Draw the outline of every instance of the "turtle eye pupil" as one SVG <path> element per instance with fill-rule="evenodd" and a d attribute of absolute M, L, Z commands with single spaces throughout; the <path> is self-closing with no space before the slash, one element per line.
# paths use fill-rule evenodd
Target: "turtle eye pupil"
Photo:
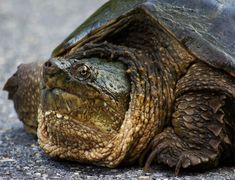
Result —
<path fill-rule="evenodd" d="M 80 69 L 80 73 L 83 77 L 84 76 L 88 73 L 88 69 L 87 66 L 82 66 Z"/>

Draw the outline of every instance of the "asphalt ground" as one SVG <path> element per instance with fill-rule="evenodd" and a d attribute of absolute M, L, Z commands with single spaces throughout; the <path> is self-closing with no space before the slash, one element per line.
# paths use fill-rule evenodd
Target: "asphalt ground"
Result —
<path fill-rule="evenodd" d="M 48 1 L 36 0 L 0 0 L 0 88 L 1 90 L 6 81 L 16 70 L 16 68 L 19 64 L 49 58 L 53 48 L 57 45 L 84 20 L 96 9 L 106 1 L 104 0 L 69 0 L 52 0 Z M 38 145 L 36 137 L 26 134 L 21 123 L 18 119 L 11 101 L 7 100 L 7 93 L 0 90 L 0 175 L 0 179 L 189 179 L 235 179 L 235 167 L 221 167 L 208 171 L 196 172 L 192 173 L 188 172 L 184 172 L 180 177 L 174 177 L 173 171 L 163 166 L 153 165 L 149 173 L 144 173 L 141 167 L 137 165 L 130 167 L 123 167 L 112 169 L 83 165 L 75 162 L 57 161 L 50 158 L 42 151 Z"/>

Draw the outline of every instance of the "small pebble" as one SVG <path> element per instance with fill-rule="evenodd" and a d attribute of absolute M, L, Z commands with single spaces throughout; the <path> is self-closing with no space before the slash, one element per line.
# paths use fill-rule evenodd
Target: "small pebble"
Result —
<path fill-rule="evenodd" d="M 139 179 L 142 180 L 148 180 L 149 178 L 149 176 L 140 176 Z"/>

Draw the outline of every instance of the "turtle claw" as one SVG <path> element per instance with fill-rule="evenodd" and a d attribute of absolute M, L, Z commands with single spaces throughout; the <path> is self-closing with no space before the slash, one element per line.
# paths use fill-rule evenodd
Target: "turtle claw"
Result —
<path fill-rule="evenodd" d="M 178 176 L 179 173 L 181 168 L 183 168 L 185 169 L 192 166 L 202 165 L 202 163 L 205 167 L 205 165 L 210 163 L 213 164 L 211 165 L 216 164 L 217 156 L 218 156 L 215 152 L 211 152 L 209 153 L 205 151 L 191 150 L 187 150 L 189 151 L 184 151 L 180 156 L 177 164 L 175 170 L 175 174 Z M 213 162 L 215 163 L 212 163 Z"/>
<path fill-rule="evenodd" d="M 150 166 L 152 162 L 152 161 L 156 159 L 156 154 L 157 156 L 158 151 L 156 148 L 155 150 L 151 152 L 151 153 L 148 157 L 144 167 L 144 172 L 148 172 L 150 168 Z"/>
<path fill-rule="evenodd" d="M 191 166 L 195 166 L 201 164 L 202 162 L 200 158 L 201 157 L 198 157 L 192 153 L 190 152 L 183 152 L 181 156 L 180 156 L 177 164 L 175 168 L 175 175 L 178 176 L 181 168 L 185 168 L 184 169 L 189 167 Z"/>
<path fill-rule="evenodd" d="M 181 140 L 179 139 L 175 139 L 179 137 L 173 137 L 173 130 L 169 128 L 162 133 L 157 136 L 151 144 L 152 148 L 151 146 L 152 151 L 148 157 L 146 162 L 145 165 L 144 170 L 150 169 L 149 168 L 150 166 L 153 161 L 158 161 L 156 162 L 166 164 L 171 167 L 172 167 L 176 166 L 178 158 L 180 155 L 182 151 L 181 148 L 177 148 L 175 142 L 177 142 Z"/>

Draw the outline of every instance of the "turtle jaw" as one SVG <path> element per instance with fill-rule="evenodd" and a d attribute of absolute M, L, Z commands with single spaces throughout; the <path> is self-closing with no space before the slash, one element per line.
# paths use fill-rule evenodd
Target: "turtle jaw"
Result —
<path fill-rule="evenodd" d="M 124 118 L 125 114 L 121 115 L 115 116 L 115 111 L 112 109 L 101 99 L 86 100 L 74 95 L 59 89 L 45 89 L 42 94 L 42 98 L 38 113 L 39 123 L 38 130 L 39 144 L 49 156 L 59 158 L 94 164 L 95 160 L 100 157 L 93 154 L 98 152 L 102 149 L 116 136 Z M 72 107 L 77 107 L 77 109 L 72 109 Z"/>
<path fill-rule="evenodd" d="M 43 123 L 46 127 L 44 131 L 39 132 L 47 135 L 43 137 L 46 139 L 46 143 L 44 142 L 40 143 L 45 151 L 50 155 L 54 157 L 58 157 L 63 158 L 61 153 L 53 155 L 51 148 L 56 145 L 59 149 L 64 147 L 68 153 L 72 149 L 85 153 L 88 149 L 100 148 L 104 147 L 104 142 L 109 141 L 114 134 L 109 133 L 105 133 L 99 130 L 98 128 L 89 126 L 81 122 L 81 120 L 75 119 L 67 115 L 62 115 L 55 111 L 49 111 L 43 112 L 42 110 L 42 115 L 40 120 L 42 125 Z M 71 159 L 80 161 L 84 161 L 82 156 L 78 155 L 75 157 L 69 155 L 67 159 Z"/>
<path fill-rule="evenodd" d="M 99 95 L 95 97 L 95 92 L 93 98 L 85 96 L 84 98 L 61 89 L 57 88 L 47 89 L 47 88 L 43 91 L 41 99 L 42 107 L 42 112 L 47 122 L 49 127 L 49 131 L 55 132 L 59 134 L 62 129 L 61 129 L 64 125 L 67 126 L 68 132 L 75 128 L 77 132 L 82 131 L 84 127 L 89 130 L 87 133 L 88 134 L 93 131 L 103 134 L 107 134 L 107 136 L 111 136 L 117 133 L 121 125 L 125 115 L 126 110 L 119 108 L 113 100 L 108 100 L 109 98 L 102 99 Z M 59 129 L 55 129 L 57 124 L 61 126 Z M 79 129 L 81 125 L 83 128 Z M 85 139 L 84 136 L 80 138 Z M 68 139 L 70 138 L 68 134 Z M 81 137 L 77 137 L 78 139 Z M 52 135 L 55 136 L 56 134 Z"/>

